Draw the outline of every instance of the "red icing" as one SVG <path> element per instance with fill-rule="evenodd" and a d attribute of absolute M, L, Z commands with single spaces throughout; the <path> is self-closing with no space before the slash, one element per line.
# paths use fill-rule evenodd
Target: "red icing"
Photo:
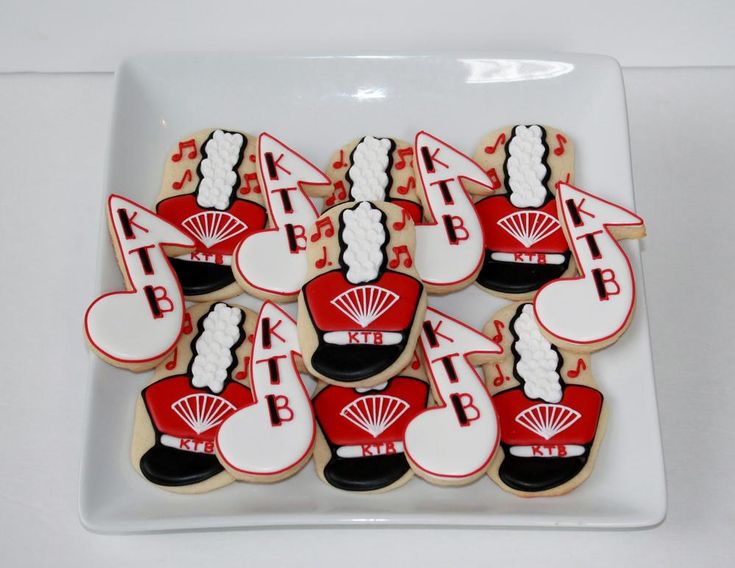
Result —
<path fill-rule="evenodd" d="M 159 216 L 181 229 L 193 237 L 197 245 L 196 253 L 204 253 L 218 255 L 232 255 L 237 244 L 248 235 L 266 227 L 266 211 L 262 206 L 248 200 L 236 199 L 232 205 L 226 210 L 221 212 L 215 209 L 202 208 L 198 205 L 195 194 L 188 194 L 167 199 L 159 203 L 157 207 L 157 212 Z M 218 214 L 223 213 L 230 214 L 246 225 L 246 229 L 236 234 L 233 232 L 232 236 L 208 247 L 184 223 L 188 218 L 203 212 Z"/>
<path fill-rule="evenodd" d="M 380 287 L 397 294 L 399 299 L 385 312 L 363 328 L 331 302 L 333 299 L 348 290 L 360 288 L 364 285 L 355 285 L 349 282 L 341 270 L 334 270 L 317 277 L 304 285 L 304 297 L 315 327 L 323 332 L 330 331 L 361 330 L 370 331 L 390 331 L 401 332 L 411 327 L 422 288 L 420 282 L 407 275 L 391 271 L 387 271 L 377 280 L 366 285 Z"/>
<path fill-rule="evenodd" d="M 518 208 L 513 205 L 507 195 L 487 197 L 475 204 L 478 215 L 483 228 L 485 248 L 492 252 L 523 253 L 550 253 L 565 254 L 570 250 L 560 225 L 557 229 L 529 247 L 522 243 L 498 223 L 507 216 L 516 212 L 541 212 L 549 214 L 558 221 L 556 202 L 553 199 L 540 208 Z"/>
<path fill-rule="evenodd" d="M 566 429 L 552 436 L 548 440 L 516 421 L 516 417 L 525 410 L 540 404 L 547 404 L 542 399 L 530 399 L 526 397 L 521 387 L 508 390 L 494 396 L 493 402 L 500 421 L 501 442 L 513 446 L 522 446 L 552 444 L 577 444 L 582 445 L 591 443 L 594 438 L 599 418 L 603 400 L 601 393 L 595 389 L 588 387 L 571 385 L 564 388 L 562 400 L 557 404 L 568 407 L 580 413 L 580 417 Z"/>
<path fill-rule="evenodd" d="M 420 224 L 422 221 L 422 209 L 420 205 L 413 201 L 405 199 L 392 198 L 388 201 L 395 205 L 399 206 L 405 211 L 406 211 L 415 224 Z"/>
<path fill-rule="evenodd" d="M 253 399 L 250 389 L 237 382 L 229 381 L 221 393 L 214 395 L 206 389 L 199 389 L 191 386 L 190 378 L 186 375 L 179 375 L 160 380 L 146 388 L 143 392 L 144 399 L 153 424 L 159 432 L 180 438 L 193 440 L 197 442 L 213 442 L 220 423 L 234 411 L 252 403 Z M 191 409 L 191 415 L 196 415 L 196 398 L 191 399 L 191 404 L 184 402 L 177 406 L 177 402 L 191 394 L 218 396 L 233 405 L 235 409 L 228 409 L 226 404 L 222 410 L 218 410 L 219 404 L 210 399 L 204 400 L 200 398 L 199 402 L 202 409 L 202 404 L 210 405 L 212 410 L 209 414 L 210 419 L 215 420 L 217 424 L 198 433 L 175 411 L 174 406 L 178 407 L 180 412 L 186 414 L 186 405 Z M 203 417 L 207 417 L 207 412 L 199 411 Z"/>
<path fill-rule="evenodd" d="M 402 441 L 407 424 L 426 407 L 428 395 L 428 384 L 417 379 L 405 377 L 397 377 L 390 380 L 385 388 L 381 390 L 376 389 L 361 393 L 353 389 L 329 385 L 314 398 L 313 404 L 317 420 L 326 438 L 335 445 L 343 446 L 348 445 L 377 444 Z M 376 436 L 362 428 L 340 413 L 348 407 L 347 413 L 359 422 L 359 416 L 376 419 L 380 414 L 379 405 L 382 399 L 383 406 L 383 419 L 387 419 L 392 414 L 398 416 L 396 420 Z M 395 397 L 402 403 L 383 398 L 373 400 L 376 404 L 374 410 L 372 397 Z M 354 401 L 365 398 L 365 402 L 349 407 Z"/>

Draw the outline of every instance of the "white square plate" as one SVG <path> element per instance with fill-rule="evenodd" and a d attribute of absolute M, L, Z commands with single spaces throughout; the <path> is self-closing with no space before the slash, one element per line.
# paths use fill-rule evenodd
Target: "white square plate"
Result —
<path fill-rule="evenodd" d="M 277 57 L 211 53 L 144 56 L 125 62 L 118 72 L 105 193 L 117 192 L 152 207 L 158 191 L 165 156 L 172 144 L 183 135 L 209 126 L 273 133 L 316 163 L 324 166 L 331 152 L 350 139 L 368 133 L 412 140 L 416 131 L 424 128 L 470 154 L 484 133 L 510 123 L 543 123 L 556 126 L 571 135 L 577 149 L 576 184 L 632 209 L 634 205 L 625 99 L 620 67 L 613 59 L 596 56 L 559 54 L 509 55 L 465 54 L 421 56 Z M 554 527 L 642 527 L 660 523 L 666 512 L 665 481 L 639 249 L 635 241 L 624 243 L 638 278 L 638 308 L 630 328 L 617 344 L 593 356 L 593 371 L 609 405 L 608 429 L 591 479 L 569 495 L 558 498 L 521 499 L 503 492 L 486 477 L 464 488 L 434 487 L 417 478 L 401 489 L 381 495 L 348 494 L 320 483 L 311 464 L 290 480 L 273 485 L 234 484 L 206 495 L 178 496 L 152 486 L 136 474 L 128 460 L 135 399 L 149 377 L 118 370 L 92 357 L 88 425 L 81 479 L 80 513 L 85 527 L 98 532 L 131 532 L 236 527 L 333 525 L 434 525 Z M 472 287 L 447 297 L 432 297 L 429 303 L 479 328 L 506 302 Z M 103 222 L 99 268 L 100 291 L 120 290 L 122 281 Z M 259 301 L 243 296 L 235 301 L 256 309 Z"/>

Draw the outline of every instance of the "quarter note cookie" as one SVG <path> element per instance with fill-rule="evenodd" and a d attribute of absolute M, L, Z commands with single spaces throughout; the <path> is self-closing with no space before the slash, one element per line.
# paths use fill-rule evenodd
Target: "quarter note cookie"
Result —
<path fill-rule="evenodd" d="M 326 382 L 343 386 L 362 387 L 378 384 L 394 376 L 409 363 L 416 344 L 426 304 L 426 293 L 414 265 L 414 226 L 412 221 L 404 217 L 402 208 L 386 202 L 349 202 L 328 210 L 315 223 L 307 243 L 308 275 L 299 297 L 298 331 L 304 362 L 311 374 Z"/>
<path fill-rule="evenodd" d="M 137 402 L 131 456 L 133 467 L 150 482 L 171 491 L 183 493 L 198 493 L 213 490 L 228 484 L 235 479 L 223 469 L 215 454 L 215 436 L 220 426 L 231 414 L 253 402 L 251 390 L 245 385 L 253 343 L 248 339 L 255 331 L 256 314 L 241 307 L 218 302 L 195 304 L 187 313 L 183 334 L 170 358 L 157 368 L 151 383 L 143 390 Z"/>
<path fill-rule="evenodd" d="M 417 353 L 414 359 L 399 375 L 372 387 L 352 388 L 319 383 L 313 399 L 313 404 L 319 429 L 315 451 L 315 464 L 318 475 L 324 482 L 338 489 L 366 493 L 379 493 L 397 488 L 408 482 L 413 474 L 404 453 L 403 438 L 407 423 L 427 406 L 429 399 L 429 389 Z"/>
<path fill-rule="evenodd" d="M 478 200 L 475 205 L 484 230 L 485 248 L 484 262 L 477 279 L 478 285 L 498 296 L 514 299 L 529 299 L 545 282 L 572 274 L 574 269 L 568 244 L 561 229 L 553 195 L 559 182 L 570 182 L 574 174 L 574 148 L 568 136 L 551 127 L 533 124 L 508 127 L 492 132 L 482 140 L 474 158 L 486 172 L 496 189 L 495 194 Z"/>
<path fill-rule="evenodd" d="M 386 201 L 402 207 L 415 223 L 420 223 L 422 218 L 422 207 L 417 195 L 416 180 L 413 164 L 413 148 L 410 143 L 394 138 L 381 138 L 368 135 L 347 144 L 334 153 L 330 159 L 327 174 L 333 183 L 333 191 L 324 201 L 325 210 L 348 201 Z"/>
<path fill-rule="evenodd" d="M 631 211 L 573 186 L 561 183 L 557 191 L 556 202 L 564 232 L 571 246 L 580 276 L 561 278 L 548 283 L 540 289 L 534 300 L 535 315 L 543 333 L 556 344 L 571 350 L 588 352 L 600 349 L 616 341 L 626 330 L 632 320 L 636 294 L 634 273 L 627 255 L 617 240 L 643 238 L 646 233 L 643 219 Z"/>
<path fill-rule="evenodd" d="M 305 280 L 307 271 L 306 248 L 306 234 L 318 217 L 316 209 L 305 191 L 306 186 L 318 191 L 318 186 L 328 186 L 330 182 L 326 175 L 298 153 L 268 133 L 262 133 L 258 140 L 258 180 L 263 192 L 268 210 L 268 228 L 262 231 L 250 232 L 237 246 L 233 255 L 234 260 L 232 268 L 238 282 L 246 292 L 257 297 L 277 301 L 295 301 Z"/>
<path fill-rule="evenodd" d="M 167 156 L 162 184 L 157 201 L 157 213 L 192 237 L 197 245 L 194 251 L 173 256 L 171 260 L 187 299 L 197 301 L 225 300 L 243 292 L 235 280 L 231 265 L 235 246 L 246 236 L 265 227 L 267 218 L 256 170 L 256 140 L 248 134 L 220 129 L 206 129 L 198 132 L 178 142 Z"/>
<path fill-rule="evenodd" d="M 112 365 L 136 371 L 141 371 L 153 368 L 172 351 L 181 334 L 185 313 L 185 304 L 182 291 L 167 256 L 194 249 L 194 241 L 180 230 L 134 202 L 117 195 L 111 195 L 107 202 L 107 220 L 116 257 L 125 281 L 126 291 L 107 293 L 96 299 L 87 309 L 84 319 L 84 333 L 90 348 L 101 358 Z"/>
<path fill-rule="evenodd" d="M 405 453 L 414 472 L 429 482 L 442 485 L 465 485 L 484 475 L 498 446 L 499 434 L 498 419 L 489 392 L 474 366 L 502 357 L 502 348 L 491 339 L 448 315 L 427 307 L 419 343 L 422 360 L 429 377 L 432 394 L 438 405 L 421 412 L 407 424 L 404 439 Z"/>
<path fill-rule="evenodd" d="M 605 430 L 607 413 L 602 393 L 596 388 L 588 355 L 569 351 L 551 343 L 542 335 L 535 318 L 532 303 L 515 303 L 500 310 L 486 326 L 485 334 L 494 334 L 504 349 L 505 359 L 484 366 L 486 381 L 500 420 L 500 450 L 491 464 L 489 475 L 501 488 L 517 495 L 527 497 L 563 495 L 577 487 L 591 474 Z"/>

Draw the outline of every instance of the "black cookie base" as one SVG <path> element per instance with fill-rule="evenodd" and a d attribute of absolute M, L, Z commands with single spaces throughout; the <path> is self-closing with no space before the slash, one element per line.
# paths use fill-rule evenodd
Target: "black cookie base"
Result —
<path fill-rule="evenodd" d="M 568 457 L 519 457 L 511 455 L 509 446 L 501 445 L 505 455 L 499 469 L 499 478 L 510 488 L 525 492 L 537 492 L 549 490 L 564 484 L 577 476 L 587 463 L 589 454 L 589 447 L 585 445 L 585 452 L 582 456 Z"/>
<path fill-rule="evenodd" d="M 409 471 L 410 467 L 403 453 L 390 454 L 379 456 L 351 458 L 343 458 L 336 455 L 336 447 L 330 446 L 332 457 L 325 467 L 324 475 L 329 484 L 342 490 L 359 492 L 379 490 L 390 486 L 398 481 Z"/>
<path fill-rule="evenodd" d="M 311 358 L 311 363 L 314 369 L 325 376 L 336 381 L 347 383 L 353 383 L 367 379 L 380 373 L 391 366 L 403 353 L 406 345 L 405 341 L 395 345 L 334 345 L 320 341 Z"/>
<path fill-rule="evenodd" d="M 185 486 L 200 483 L 222 472 L 223 468 L 218 461 L 215 455 L 190 452 L 156 444 L 142 456 L 139 463 L 141 471 L 145 478 L 157 485 L 175 487 Z"/>
<path fill-rule="evenodd" d="M 477 277 L 478 284 L 490 290 L 508 294 L 522 294 L 535 291 L 548 282 L 561 277 L 568 270 L 570 255 L 565 253 L 565 261 L 561 264 L 535 264 L 498 261 L 491 258 L 490 251 L 486 250 L 483 265 Z"/>
<path fill-rule="evenodd" d="M 176 258 L 169 258 L 170 262 L 176 273 L 180 282 L 185 296 L 197 296 L 215 292 L 224 288 L 235 282 L 235 278 L 230 265 L 192 261 Z"/>

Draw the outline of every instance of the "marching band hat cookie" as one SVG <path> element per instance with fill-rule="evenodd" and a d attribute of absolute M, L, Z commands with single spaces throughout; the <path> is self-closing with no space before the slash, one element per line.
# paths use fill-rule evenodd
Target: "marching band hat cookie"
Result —
<path fill-rule="evenodd" d="M 245 133 L 220 129 L 206 129 L 180 140 L 168 155 L 165 163 L 163 179 L 156 206 L 159 215 L 192 237 L 197 244 L 194 251 L 172 257 L 171 261 L 187 299 L 195 301 L 207 301 L 225 299 L 238 295 L 243 291 L 235 280 L 231 267 L 235 246 L 246 236 L 265 227 L 267 217 L 256 169 L 256 139 Z"/>
<path fill-rule="evenodd" d="M 235 480 L 221 465 L 215 453 L 215 436 L 220 426 L 230 415 L 253 402 L 252 394 L 246 383 L 252 344 L 248 339 L 255 330 L 256 314 L 242 307 L 219 302 L 195 304 L 187 313 L 182 335 L 172 355 L 157 368 L 150 384 L 143 389 L 137 401 L 131 455 L 134 468 L 151 483 L 168 490 L 180 493 L 199 493 L 214 490 Z"/>
<path fill-rule="evenodd" d="M 496 130 L 483 138 L 475 154 L 475 159 L 486 172 L 496 189 L 493 195 L 478 200 L 475 205 L 483 227 L 485 242 L 485 259 L 477 279 L 478 285 L 496 295 L 510 299 L 529 299 L 544 283 L 573 273 L 575 269 L 567 243 L 560 225 L 554 201 L 554 192 L 559 182 L 570 182 L 574 174 L 574 148 L 568 136 L 549 126 L 520 124 Z"/>
<path fill-rule="evenodd" d="M 588 355 L 568 351 L 551 343 L 542 335 L 535 319 L 532 303 L 516 303 L 501 309 L 488 323 L 484 331 L 503 346 L 505 356 L 501 361 L 484 365 L 487 386 L 492 394 L 500 425 L 500 450 L 492 462 L 488 475 L 504 490 L 523 497 L 556 496 L 568 493 L 588 478 L 592 471 L 606 427 L 607 413 L 603 395 L 596 387 Z"/>
<path fill-rule="evenodd" d="M 410 365 L 397 376 L 372 387 L 358 388 L 341 387 L 320 382 L 313 398 L 313 405 L 319 428 L 315 453 L 315 463 L 318 476 L 329 485 L 342 490 L 366 493 L 380 493 L 397 488 L 408 482 L 413 474 L 403 451 L 403 435 L 407 423 L 430 402 L 429 387 L 425 379 L 418 356 L 416 354 Z"/>
<path fill-rule="evenodd" d="M 384 138 L 367 135 L 350 142 L 334 153 L 330 159 L 326 173 L 332 181 L 332 191 L 324 201 L 325 210 L 348 201 L 386 201 L 402 207 L 416 224 L 421 222 L 423 211 L 416 189 L 416 179 L 413 166 L 413 148 L 410 143 L 394 138 Z"/>
<path fill-rule="evenodd" d="M 415 347 L 426 304 L 426 293 L 414 265 L 414 226 L 412 221 L 404 217 L 402 208 L 386 202 L 349 202 L 333 208 L 322 215 L 314 225 L 307 244 L 308 275 L 299 297 L 298 329 L 303 358 L 309 372 L 325 382 L 344 386 L 363 387 L 378 384 L 394 376 L 409 363 Z"/>

